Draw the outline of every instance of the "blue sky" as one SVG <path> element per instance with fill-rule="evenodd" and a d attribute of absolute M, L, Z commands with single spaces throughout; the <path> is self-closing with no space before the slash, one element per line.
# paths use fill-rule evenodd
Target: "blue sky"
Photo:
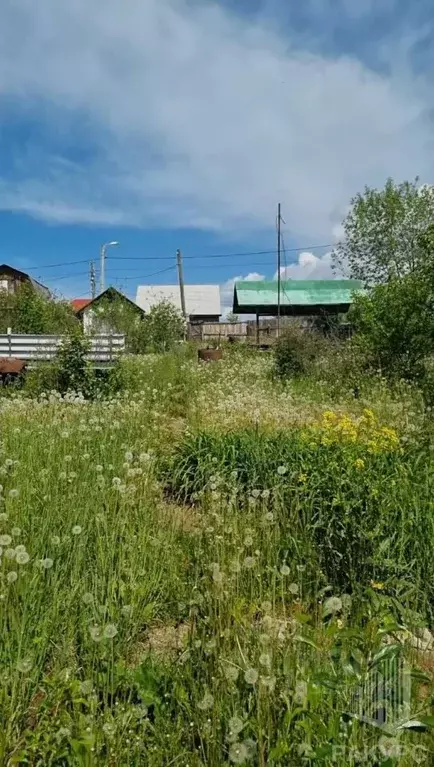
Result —
<path fill-rule="evenodd" d="M 322 277 L 330 275 L 330 248 L 337 238 L 350 198 L 366 184 L 380 186 L 390 174 L 398 181 L 419 175 L 426 184 L 434 181 L 433 122 L 433 21 L 428 1 L 381 0 L 222 0 L 214 3 L 195 0 L 106 0 L 103 6 L 95 0 L 3 0 L 0 21 L 0 260 L 18 266 L 67 297 L 88 295 L 88 260 L 97 260 L 101 243 L 115 238 L 121 246 L 108 252 L 107 280 L 134 297 L 137 284 L 175 282 L 175 251 L 183 250 L 187 282 L 220 282 L 226 303 L 235 277 L 274 276 L 275 258 L 274 248 L 276 203 L 281 200 L 289 277 Z"/>

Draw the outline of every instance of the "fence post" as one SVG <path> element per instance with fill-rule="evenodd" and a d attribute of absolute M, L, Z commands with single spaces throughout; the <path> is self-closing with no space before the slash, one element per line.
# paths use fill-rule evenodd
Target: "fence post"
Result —
<path fill-rule="evenodd" d="M 10 357 L 12 357 L 12 340 L 11 338 L 12 330 L 9 326 L 7 329 L 8 340 L 9 356 Z"/>

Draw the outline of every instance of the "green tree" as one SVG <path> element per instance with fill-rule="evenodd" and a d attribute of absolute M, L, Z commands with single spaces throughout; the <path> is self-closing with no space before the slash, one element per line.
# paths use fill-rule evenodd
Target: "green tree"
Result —
<path fill-rule="evenodd" d="M 164 300 L 153 306 L 145 317 L 145 323 L 147 343 L 150 349 L 157 352 L 162 352 L 167 351 L 174 347 L 176 343 L 183 339 L 185 335 L 185 321 L 180 311 L 172 304 L 168 301 Z"/>
<path fill-rule="evenodd" d="M 69 302 L 47 298 L 36 291 L 29 285 L 23 284 L 13 294 L 5 291 L 0 291 L 0 332 L 5 333 L 9 327 L 16 333 L 31 334 L 47 334 L 62 335 L 70 332 L 79 326 L 78 321 Z"/>
<path fill-rule="evenodd" d="M 383 375 L 398 376 L 411 380 L 421 380 L 425 375 L 427 361 L 434 351 L 434 269 L 426 267 L 415 270 L 399 278 L 391 279 L 388 283 L 375 286 L 367 296 L 356 296 L 350 313 L 350 319 L 356 332 L 355 341 L 372 365 L 381 370 Z"/>
<path fill-rule="evenodd" d="M 432 186 L 420 185 L 417 177 L 414 182 L 405 182 L 398 185 L 389 178 L 383 190 L 372 189 L 366 186 L 363 194 L 359 194 L 352 199 L 350 212 L 343 223 L 345 236 L 335 249 L 333 256 L 335 267 L 353 278 L 361 279 L 368 285 L 374 285 L 397 277 L 401 277 L 421 265 L 427 252 L 420 245 L 420 236 L 429 226 L 434 219 L 434 192 Z"/>

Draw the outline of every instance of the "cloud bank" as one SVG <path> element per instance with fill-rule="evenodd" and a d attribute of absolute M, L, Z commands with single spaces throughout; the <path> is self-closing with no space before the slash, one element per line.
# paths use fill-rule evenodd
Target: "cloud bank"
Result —
<path fill-rule="evenodd" d="M 429 181 L 434 175 L 430 105 L 431 93 L 421 76 L 413 76 L 404 63 L 380 74 L 350 55 L 320 54 L 306 32 L 301 39 L 209 2 L 174 0 L 106 0 L 103 6 L 95 0 L 74 0 L 73 4 L 54 0 L 3 0 L 0 30 L 0 128 L 8 135 L 21 125 L 33 126 L 0 170 L 0 209 L 21 211 L 46 220 L 70 223 L 112 223 L 143 226 L 197 227 L 217 231 L 253 231 L 267 228 L 280 199 L 293 238 L 328 243 L 353 194 L 368 184 L 382 184 L 388 175 L 410 179 L 420 172 Z"/>

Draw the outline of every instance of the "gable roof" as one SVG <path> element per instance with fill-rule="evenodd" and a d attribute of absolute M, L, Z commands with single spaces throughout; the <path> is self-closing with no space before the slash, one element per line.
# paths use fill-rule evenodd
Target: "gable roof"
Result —
<path fill-rule="evenodd" d="M 71 300 L 71 304 L 74 311 L 75 312 L 77 312 L 82 309 L 90 303 L 91 303 L 92 299 L 90 298 L 77 298 Z"/>
<path fill-rule="evenodd" d="M 139 306 L 118 290 L 113 287 L 109 287 L 102 293 L 101 293 L 93 299 L 83 299 L 87 302 L 82 306 L 75 310 L 77 316 L 81 317 L 84 311 L 88 309 L 100 301 L 104 297 L 111 299 L 115 298 L 119 298 L 133 306 L 136 311 L 143 314 L 143 310 Z"/>
<path fill-rule="evenodd" d="M 220 297 L 220 290 L 218 285 L 185 285 L 184 289 L 186 309 L 187 316 L 221 316 Z M 152 307 L 163 301 L 168 301 L 181 311 L 181 305 L 180 290 L 178 285 L 142 285 L 137 288 L 136 302 L 145 312 L 149 311 Z"/>
<path fill-rule="evenodd" d="M 0 264 L 0 273 L 8 273 L 24 281 L 28 281 L 34 288 L 37 292 L 48 297 L 50 296 L 50 290 L 45 286 L 37 280 L 32 277 L 28 274 L 16 268 L 6 264 Z"/>
<path fill-rule="evenodd" d="M 286 280 L 281 282 L 280 299 L 280 306 L 289 314 L 298 310 L 312 310 L 330 307 L 348 307 L 352 302 L 353 294 L 363 292 L 363 283 L 358 280 Z M 265 313 L 268 309 L 271 314 L 275 313 L 278 303 L 278 281 L 236 281 L 234 289 L 233 311 L 241 313 L 250 313 L 257 310 Z"/>

